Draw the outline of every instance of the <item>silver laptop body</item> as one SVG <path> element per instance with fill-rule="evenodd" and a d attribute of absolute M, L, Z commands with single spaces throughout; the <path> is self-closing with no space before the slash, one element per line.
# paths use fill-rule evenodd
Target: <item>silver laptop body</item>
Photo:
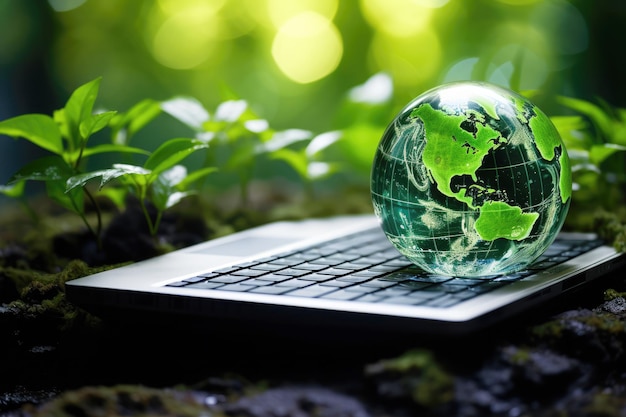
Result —
<path fill-rule="evenodd" d="M 254 264 L 257 259 L 274 259 L 281 254 L 292 254 L 310 246 L 324 247 L 327 242 L 369 229 L 379 230 L 381 245 L 389 245 L 373 215 L 357 215 L 289 222 L 277 222 L 202 243 L 161 256 L 67 282 L 66 287 L 68 297 L 74 302 L 96 312 L 120 312 L 129 318 L 129 312 L 164 313 L 184 322 L 194 321 L 209 325 L 225 319 L 234 319 L 251 323 L 332 325 L 383 331 L 422 332 L 449 334 L 470 332 L 498 322 L 535 306 L 564 292 L 572 290 L 612 271 L 625 263 L 625 258 L 606 245 L 600 245 L 568 260 L 527 274 L 519 279 L 500 278 L 492 289 L 451 305 L 432 303 L 408 303 L 400 296 L 371 302 L 375 297 L 349 297 L 345 294 L 362 282 L 335 289 L 337 296 L 319 297 L 309 296 L 302 290 L 276 294 L 241 290 L 244 281 L 231 286 L 201 288 L 177 285 L 182 281 L 195 282 L 214 275 L 214 271 L 227 271 Z M 562 240 L 592 241 L 595 236 L 584 234 L 560 234 Z M 409 276 L 407 281 L 393 283 L 398 292 L 416 286 Z M 250 278 L 258 283 L 262 275 Z M 400 262 L 398 269 L 408 268 Z M 237 291 L 223 289 L 237 287 Z M 316 281 L 311 286 L 323 285 Z M 345 280 L 350 281 L 348 270 Z"/>

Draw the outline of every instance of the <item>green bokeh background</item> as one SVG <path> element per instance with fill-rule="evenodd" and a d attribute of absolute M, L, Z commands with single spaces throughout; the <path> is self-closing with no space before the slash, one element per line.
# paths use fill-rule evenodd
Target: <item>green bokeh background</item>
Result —
<path fill-rule="evenodd" d="M 518 90 L 540 90 L 546 96 L 561 94 L 592 100 L 599 97 L 616 106 L 626 106 L 621 72 L 626 58 L 621 34 L 626 16 L 626 3 L 615 0 L 359 0 L 0 0 L 0 119 L 33 112 L 48 113 L 62 107 L 73 88 L 102 75 L 98 106 L 124 111 L 143 98 L 163 100 L 179 95 L 195 96 L 211 111 L 223 100 L 225 88 L 244 99 L 276 129 L 301 128 L 317 133 L 363 123 L 363 114 L 342 107 L 348 91 L 381 71 L 390 75 L 394 83 L 393 97 L 386 104 L 390 112 L 378 115 L 358 139 L 351 139 L 356 154 L 369 155 L 378 141 L 388 117 L 419 93 L 444 82 L 469 79 L 488 81 Z M 37 150 L 25 142 L 0 137 L 0 182 L 4 183 L 23 163 L 37 156 Z M 166 140 L 168 134 L 180 136 L 181 125 L 172 119 L 160 118 L 138 140 L 145 142 Z M 350 158 L 350 150 L 344 148 L 344 156 L 361 178 L 367 181 L 367 164 L 362 157 Z M 549 115 L 554 110 L 549 100 L 537 104 Z"/>

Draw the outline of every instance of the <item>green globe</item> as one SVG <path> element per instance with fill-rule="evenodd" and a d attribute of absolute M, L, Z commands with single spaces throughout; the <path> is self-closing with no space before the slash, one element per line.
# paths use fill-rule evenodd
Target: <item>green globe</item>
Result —
<path fill-rule="evenodd" d="M 427 91 L 408 104 L 389 125 L 383 135 L 374 158 L 371 176 L 371 193 L 374 209 L 388 238 L 400 252 L 416 265 L 431 273 L 460 277 L 482 277 L 511 273 L 525 268 L 540 256 L 553 241 L 563 225 L 570 204 L 572 188 L 569 158 L 558 132 L 548 117 L 527 99 L 511 91 L 485 83 L 459 82 L 443 85 Z"/>

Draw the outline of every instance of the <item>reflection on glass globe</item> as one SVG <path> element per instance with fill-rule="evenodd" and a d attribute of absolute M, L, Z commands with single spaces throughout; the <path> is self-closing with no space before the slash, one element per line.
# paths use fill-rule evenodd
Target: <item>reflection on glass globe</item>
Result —
<path fill-rule="evenodd" d="M 437 87 L 419 96 L 405 107 L 386 129 L 375 155 L 371 179 L 371 192 L 374 209 L 385 233 L 398 250 L 418 266 L 432 273 L 461 277 L 480 277 L 510 273 L 525 268 L 545 251 L 561 229 L 569 207 L 572 187 L 570 165 L 567 153 L 557 130 L 545 114 L 527 99 L 508 90 L 485 83 L 459 82 Z"/>

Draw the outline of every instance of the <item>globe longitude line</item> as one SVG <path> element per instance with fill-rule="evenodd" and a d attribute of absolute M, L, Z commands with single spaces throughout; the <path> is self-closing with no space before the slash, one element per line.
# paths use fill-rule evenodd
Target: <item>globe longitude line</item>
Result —
<path fill-rule="evenodd" d="M 534 206 L 533 202 L 533 198 L 531 190 L 532 190 L 531 184 L 528 183 L 531 177 L 530 178 L 528 167 L 529 163 L 524 165 L 524 170 L 526 175 L 525 177 L 527 182 L 528 192 L 528 200 L 529 198 L 528 204 L 529 208 Z M 529 158 L 523 152 L 524 148 L 520 146 L 519 148 L 518 146 L 518 151 L 524 161 L 529 161 Z"/>

